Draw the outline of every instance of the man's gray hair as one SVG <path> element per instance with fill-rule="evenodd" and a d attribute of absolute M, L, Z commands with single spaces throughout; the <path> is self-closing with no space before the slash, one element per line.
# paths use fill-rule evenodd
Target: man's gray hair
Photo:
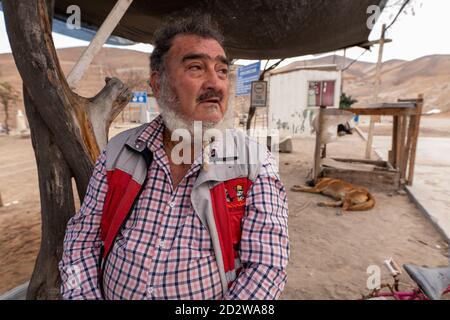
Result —
<path fill-rule="evenodd" d="M 154 37 L 154 49 L 150 57 L 150 67 L 151 71 L 157 71 L 161 73 L 164 71 L 165 65 L 165 56 L 170 49 L 175 36 L 182 34 L 187 35 L 195 35 L 207 39 L 215 39 L 222 47 L 224 39 L 222 33 L 220 32 L 217 24 L 213 22 L 210 16 L 205 15 L 203 16 L 191 16 L 187 18 L 179 19 L 171 19 L 162 27 L 155 32 Z"/>

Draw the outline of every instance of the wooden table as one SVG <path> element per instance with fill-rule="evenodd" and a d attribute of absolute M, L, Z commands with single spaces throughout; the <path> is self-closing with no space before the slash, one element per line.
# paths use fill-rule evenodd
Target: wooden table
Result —
<path fill-rule="evenodd" d="M 421 115 L 423 106 L 423 95 L 419 95 L 418 99 L 399 99 L 397 103 L 384 103 L 376 104 L 363 108 L 350 108 L 344 110 L 351 112 L 356 115 L 366 115 L 393 116 L 392 146 L 389 152 L 388 161 L 394 168 L 399 170 L 400 176 L 400 181 L 408 185 L 412 185 L 414 176 L 414 170 Z M 314 166 L 314 178 L 316 182 L 320 173 L 321 151 L 321 129 L 319 128 L 316 138 L 315 163 Z M 320 108 L 319 115 L 319 127 L 323 120 L 323 115 L 331 115 L 336 112 L 330 109 Z"/>

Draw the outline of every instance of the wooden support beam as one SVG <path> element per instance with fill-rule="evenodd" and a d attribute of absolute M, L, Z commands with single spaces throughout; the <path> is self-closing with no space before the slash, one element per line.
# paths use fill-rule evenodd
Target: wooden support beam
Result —
<path fill-rule="evenodd" d="M 414 104 L 412 104 L 411 107 L 405 108 L 383 108 L 385 107 L 379 108 L 349 108 L 345 110 L 354 113 L 352 114 L 359 115 L 374 115 L 381 116 L 379 115 L 388 116 L 394 116 L 411 115 L 415 115 L 416 113 L 416 108 Z"/>
<path fill-rule="evenodd" d="M 372 46 L 378 44 L 382 43 L 381 42 L 381 39 L 378 40 L 370 41 L 364 43 L 359 46 L 362 47 L 367 47 Z M 384 39 L 384 43 L 388 43 L 392 42 L 392 39 Z"/>
<path fill-rule="evenodd" d="M 325 106 L 321 106 L 319 109 L 318 120 L 318 128 L 316 134 L 316 139 L 314 157 L 314 172 L 313 170 L 314 184 L 316 184 L 317 183 L 320 171 L 321 165 L 321 149 L 322 131 L 322 127 L 324 119 L 324 112 L 326 108 Z"/>
<path fill-rule="evenodd" d="M 415 128 L 416 116 L 412 115 L 412 116 L 408 117 L 409 119 L 407 136 L 407 140 L 404 152 L 405 156 L 403 160 L 402 166 L 404 170 L 404 174 L 401 178 L 406 180 L 406 183 L 408 180 L 406 174 L 408 170 L 408 167 L 410 156 L 411 151 L 414 132 Z"/>
<path fill-rule="evenodd" d="M 96 54 L 99 52 L 103 45 L 116 27 L 123 16 L 133 1 L 134 0 L 118 0 L 113 8 L 97 32 L 95 36 L 74 66 L 67 77 L 67 81 L 70 87 L 74 89 L 83 76 L 85 72 L 88 68 Z"/>
<path fill-rule="evenodd" d="M 411 146 L 411 152 L 409 160 L 409 167 L 408 174 L 407 185 L 411 185 L 413 184 L 414 174 L 414 170 L 416 155 L 417 146 L 420 128 L 421 112 L 422 114 L 424 96 L 421 93 L 418 97 L 417 106 L 417 112 L 415 116 L 415 119 L 414 128 Z"/>
<path fill-rule="evenodd" d="M 406 164 L 408 157 L 408 156 L 405 152 L 405 144 L 406 136 L 407 120 L 408 120 L 407 116 L 401 116 L 400 135 L 399 148 L 400 150 L 398 168 L 399 166 L 400 179 L 404 179 L 406 175 Z"/>
<path fill-rule="evenodd" d="M 394 116 L 393 119 L 392 135 L 391 156 L 390 161 L 389 161 L 394 168 L 398 167 L 397 166 L 396 162 L 397 160 L 397 144 L 398 138 L 397 134 L 398 122 L 398 116 Z"/>
<path fill-rule="evenodd" d="M 399 169 L 400 169 L 401 149 L 401 134 L 402 118 L 401 116 L 397 116 L 397 125 L 395 129 L 396 140 L 395 149 L 395 159 L 394 168 Z"/>

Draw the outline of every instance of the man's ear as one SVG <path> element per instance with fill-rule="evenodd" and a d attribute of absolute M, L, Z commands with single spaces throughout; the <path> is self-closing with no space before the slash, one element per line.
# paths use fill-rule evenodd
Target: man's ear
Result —
<path fill-rule="evenodd" d="M 157 71 L 152 71 L 150 77 L 150 85 L 156 98 L 159 98 L 160 86 L 160 79 L 161 77 L 159 72 Z"/>

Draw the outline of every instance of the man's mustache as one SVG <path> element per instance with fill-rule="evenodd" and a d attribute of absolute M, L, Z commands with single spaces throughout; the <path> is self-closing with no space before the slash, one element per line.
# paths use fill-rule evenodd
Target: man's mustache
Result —
<path fill-rule="evenodd" d="M 223 94 L 221 91 L 217 91 L 213 89 L 210 89 L 196 98 L 197 102 L 199 103 L 212 98 L 218 98 L 220 102 L 223 98 Z"/>

